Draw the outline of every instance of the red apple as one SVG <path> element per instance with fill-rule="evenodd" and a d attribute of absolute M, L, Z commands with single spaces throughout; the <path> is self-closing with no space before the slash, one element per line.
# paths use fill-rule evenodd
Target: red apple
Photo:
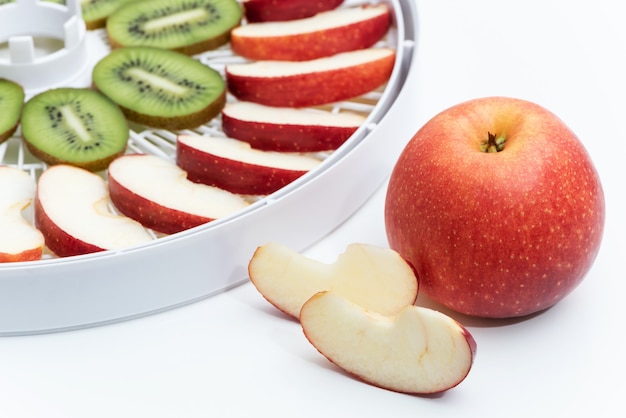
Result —
<path fill-rule="evenodd" d="M 36 181 L 30 174 L 17 168 L 6 166 L 0 166 L 0 263 L 37 260 L 42 257 L 44 245 L 43 235 L 24 216 L 24 210 L 29 207 L 34 199 L 36 190 Z"/>
<path fill-rule="evenodd" d="M 239 196 L 211 186 L 194 183 L 187 179 L 187 173 L 172 162 L 160 157 L 144 154 L 130 154 L 118 158 L 109 165 L 108 174 L 108 185 L 112 202 L 121 213 L 139 222 L 146 227 L 165 234 L 170 234 L 191 228 L 231 214 L 248 206 L 248 202 Z"/>
<path fill-rule="evenodd" d="M 427 308 L 407 305 L 395 313 L 385 315 L 357 304 L 332 291 L 323 291 L 312 296 L 302 307 L 299 318 L 305 336 L 314 347 L 331 362 L 348 373 L 372 385 L 393 391 L 414 394 L 431 394 L 444 392 L 460 384 L 470 372 L 476 352 L 476 343 L 469 331 L 453 319 L 439 312 Z"/>
<path fill-rule="evenodd" d="M 582 281 L 595 259 L 601 243 L 605 217 L 605 203 L 601 183 L 590 157 L 579 139 L 557 116 L 537 104 L 513 98 L 489 97 L 458 104 L 433 117 L 412 138 L 399 158 L 389 181 L 385 207 L 385 223 L 390 246 L 413 264 L 417 271 L 422 292 L 435 301 L 464 314 L 485 317 L 518 317 L 544 310 L 564 298 Z"/>
<path fill-rule="evenodd" d="M 187 172 L 187 178 L 193 182 L 211 185 L 230 192 L 247 195 L 268 195 L 292 182 L 320 164 L 321 160 L 303 155 L 274 152 L 252 149 L 249 143 L 230 138 L 193 135 L 180 135 L 177 139 L 177 152 L 176 161 L 179 167 Z"/>
<path fill-rule="evenodd" d="M 365 116 L 350 112 L 333 112 L 309 108 L 302 109 L 266 106 L 250 102 L 233 102 L 226 105 L 222 112 L 222 131 L 230 137 L 248 142 L 253 148 L 271 151 L 296 152 L 314 152 L 335 150 L 347 140 L 366 120 Z"/>
<path fill-rule="evenodd" d="M 341 53 L 328 57 L 305 61 L 261 61 L 227 65 L 225 69 L 227 85 L 231 94 L 243 101 L 249 101 L 270 106 L 285 107 L 311 107 L 354 98 L 376 89 L 388 81 L 391 75 L 395 61 L 395 50 L 388 48 L 368 48 L 360 50 Z"/>
<path fill-rule="evenodd" d="M 391 9 L 385 3 L 375 5 L 366 5 L 348 8 L 342 8 L 319 13 L 311 17 L 283 22 L 264 22 L 247 24 L 234 29 L 231 33 L 231 47 L 234 53 L 252 60 L 275 60 L 298 61 L 310 60 L 358 49 L 369 48 L 382 39 L 387 32 L 391 22 Z"/>
<path fill-rule="evenodd" d="M 321 12 L 334 9 L 343 3 L 343 0 L 318 0 L 314 1 L 308 0 L 242 0 L 242 4 L 244 8 L 245 16 L 248 22 L 277 21 L 282 21 L 309 17 Z"/>
<path fill-rule="evenodd" d="M 124 216 L 113 213 L 110 209 L 110 203 L 104 178 L 85 169 L 67 165 L 55 165 L 43 172 L 38 181 L 35 205 L 35 223 L 44 235 L 46 245 L 52 252 L 61 257 L 77 255 L 127 247 L 151 241 L 153 237 L 138 223 Z"/>

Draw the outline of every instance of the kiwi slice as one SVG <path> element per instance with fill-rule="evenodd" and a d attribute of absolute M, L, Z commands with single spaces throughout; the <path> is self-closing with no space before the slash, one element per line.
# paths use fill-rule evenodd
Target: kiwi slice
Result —
<path fill-rule="evenodd" d="M 67 87 L 48 90 L 31 97 L 24 105 L 21 124 L 23 141 L 33 155 L 48 164 L 69 164 L 92 171 L 103 171 L 113 159 L 124 153 L 129 136 L 128 123 L 119 107 L 108 98 L 96 91 L 84 88 L 71 88 Z"/>
<path fill-rule="evenodd" d="M 226 102 L 226 87 L 224 79 L 217 71 L 184 54 L 164 49 L 148 47 L 127 47 L 114 50 L 98 62 L 94 67 L 92 74 L 92 80 L 95 87 L 120 106 L 129 121 L 157 128 L 176 130 L 195 128 L 211 120 L 220 113 Z"/>
<path fill-rule="evenodd" d="M 24 102 L 25 96 L 24 90 L 22 86 L 12 81 L 5 79 L 0 79 L 0 143 L 1 143 L 7 140 L 14 134 L 18 127 Z"/>
<path fill-rule="evenodd" d="M 188 55 L 192 55 L 216 48 L 227 43 L 230 38 L 230 30 L 239 25 L 243 14 L 241 5 L 235 0 L 139 0 L 124 5 L 117 9 L 108 19 L 106 25 L 107 34 L 112 48 L 128 46 L 148 46 L 174 50 Z"/>
<path fill-rule="evenodd" d="M 88 30 L 92 30 L 105 27 L 107 18 L 122 5 L 137 0 L 82 0 L 81 3 L 82 16 Z"/>

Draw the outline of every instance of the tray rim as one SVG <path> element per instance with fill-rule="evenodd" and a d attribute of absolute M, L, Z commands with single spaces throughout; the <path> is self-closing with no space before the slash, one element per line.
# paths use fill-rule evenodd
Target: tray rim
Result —
<path fill-rule="evenodd" d="M 211 239 L 238 229 L 235 223 L 239 220 L 242 230 L 252 222 L 257 222 L 269 211 L 279 211 L 300 206 L 295 202 L 306 191 L 332 182 L 333 173 L 353 169 L 356 157 L 350 155 L 368 153 L 374 142 L 383 140 L 386 121 L 392 111 L 399 112 L 398 107 L 405 106 L 412 94 L 404 89 L 411 79 L 416 50 L 417 16 L 413 2 L 390 1 L 394 10 L 402 10 L 402 19 L 397 19 L 397 59 L 392 76 L 394 83 L 387 86 L 365 125 L 354 134 L 356 138 L 329 156 L 320 167 L 273 194 L 254 203 L 245 211 L 210 223 L 138 246 L 66 258 L 53 258 L 30 262 L 13 263 L 0 266 L 0 287 L 6 303 L 1 303 L 0 336 L 44 333 L 100 325 L 146 315 L 195 302 L 248 281 L 244 265 L 217 268 L 224 280 L 216 287 L 205 283 L 195 283 L 196 289 L 169 298 L 169 303 L 162 303 L 162 296 L 155 297 L 156 302 L 149 306 L 126 306 L 123 313 L 115 309 L 103 313 L 101 307 L 80 318 L 52 312 L 68 301 L 57 290 L 48 288 L 54 280 L 63 281 L 64 285 L 80 282 L 79 291 L 84 285 L 94 286 L 94 280 L 84 280 L 82 273 L 112 264 L 126 268 L 134 263 L 161 255 L 166 256 L 168 251 L 183 253 L 201 242 L 206 246 L 216 245 Z M 329 213 L 324 215 L 324 227 L 295 237 L 285 237 L 285 242 L 300 251 L 316 242 L 351 215 L 368 199 L 381 184 L 404 144 L 396 143 L 389 146 L 389 155 L 369 175 L 371 181 L 368 187 L 361 187 L 351 203 L 342 202 L 343 207 L 334 206 Z M 247 235 L 241 246 L 246 248 L 245 254 L 252 255 L 251 250 L 260 243 L 259 232 Z M 50 297 L 48 306 L 33 312 L 27 308 Z M 31 301 L 20 308 L 14 297 L 20 295 Z M 285 233 L 268 233 L 267 238 L 281 236 Z M 43 289 L 36 289 L 37 282 L 46 282 Z M 10 316 L 23 315 L 21 319 L 11 321 Z M 142 287 L 140 280 L 130 285 Z M 54 296 L 45 296 L 46 291 L 54 292 Z M 83 289 L 89 294 L 95 288 Z M 103 284 L 96 283 L 95 290 Z M 56 314 L 56 318 L 45 317 Z"/>

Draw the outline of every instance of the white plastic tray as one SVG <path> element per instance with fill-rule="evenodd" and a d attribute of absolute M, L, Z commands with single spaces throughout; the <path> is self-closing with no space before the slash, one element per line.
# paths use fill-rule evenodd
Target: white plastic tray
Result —
<path fill-rule="evenodd" d="M 397 61 L 389 83 L 381 93 L 365 124 L 340 148 L 325 159 L 319 167 L 277 192 L 254 203 L 243 212 L 133 248 L 65 258 L 49 258 L 39 261 L 0 265 L 0 335 L 32 334 L 66 330 L 115 322 L 142 316 L 198 301 L 247 281 L 247 264 L 256 247 L 268 241 L 277 241 L 300 251 L 314 243 L 340 224 L 362 205 L 385 180 L 405 143 L 414 134 L 412 125 L 404 122 L 415 109 L 415 62 L 417 35 L 417 15 L 413 1 L 388 1 L 394 12 L 395 19 L 390 38 L 397 50 Z M 153 132 L 134 132 L 137 148 L 154 147 Z M 25 158 L 18 149 L 16 159 Z M 157 144 L 154 152 L 161 152 Z"/>

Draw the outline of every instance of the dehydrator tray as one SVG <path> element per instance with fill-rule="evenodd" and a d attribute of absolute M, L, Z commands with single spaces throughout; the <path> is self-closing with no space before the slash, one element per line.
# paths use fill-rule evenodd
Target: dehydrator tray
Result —
<path fill-rule="evenodd" d="M 367 114 L 366 122 L 335 152 L 317 155 L 322 161 L 318 167 L 273 194 L 259 198 L 240 212 L 176 234 L 156 237 L 154 241 L 138 246 L 78 256 L 59 258 L 47 253 L 42 260 L 0 264 L 0 336 L 53 332 L 105 324 L 147 315 L 198 301 L 246 282 L 248 262 L 257 246 L 270 241 L 280 242 L 300 251 L 322 238 L 356 211 L 384 181 L 403 147 L 415 128 L 407 119 L 414 110 L 417 33 L 417 14 L 413 1 L 385 1 L 393 11 L 393 25 L 382 44 L 396 48 L 396 62 L 390 80 L 383 88 L 358 98 L 330 106 L 332 111 L 347 110 Z M 174 159 L 176 133 L 131 125 L 128 152 L 155 154 L 170 159 Z M 103 30 L 85 32 L 86 66 L 73 74 L 49 81 L 71 86 L 89 86 L 91 66 L 110 51 Z M 0 145 L 0 164 L 15 166 L 36 177 L 47 167 L 30 155 L 21 142 L 18 131 L 15 137 Z M 226 47 L 194 56 L 199 60 L 222 73 L 227 63 L 242 61 Z M 192 132 L 196 134 L 221 135 L 219 117 Z M 346 0 L 341 8 L 366 3 Z M 0 39 L 0 48 L 6 44 L 6 39 Z"/>

